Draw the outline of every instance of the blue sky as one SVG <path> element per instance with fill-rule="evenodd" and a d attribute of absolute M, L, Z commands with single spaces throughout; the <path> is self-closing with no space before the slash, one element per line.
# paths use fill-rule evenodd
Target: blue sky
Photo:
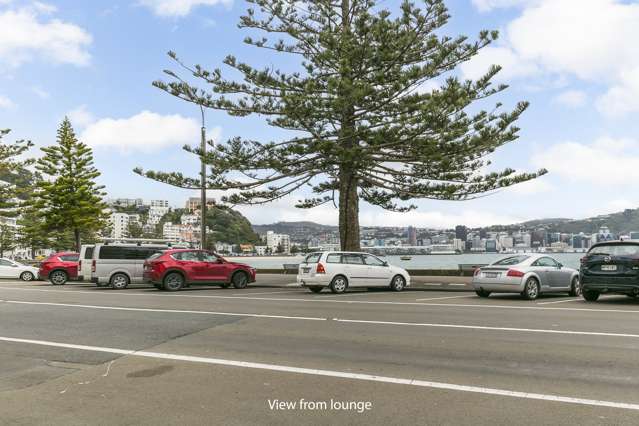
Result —
<path fill-rule="evenodd" d="M 618 0 L 448 0 L 452 18 L 445 33 L 475 35 L 482 29 L 500 29 L 501 40 L 457 72 L 464 77 L 477 77 L 493 62 L 505 66 L 498 80 L 510 84 L 510 89 L 495 99 L 510 107 L 520 100 L 530 100 L 531 106 L 519 123 L 522 138 L 493 155 L 495 168 L 512 167 L 523 171 L 547 167 L 550 175 L 480 200 L 464 202 L 418 201 L 419 210 L 405 214 L 392 214 L 367 204 L 362 205 L 361 224 L 447 227 L 462 223 L 475 226 L 545 217 L 582 217 L 639 207 L 639 119 L 639 44 L 639 2 Z M 184 61 L 214 68 L 229 52 L 256 65 L 291 66 L 290 59 L 254 50 L 241 42 L 246 34 L 235 26 L 247 6 L 243 1 L 195 0 L 48 1 L 0 0 L 0 128 L 12 128 L 12 138 L 30 138 L 37 146 L 52 145 L 60 119 L 69 114 L 80 138 L 94 147 L 97 165 L 103 174 L 100 179 L 111 197 L 163 198 L 178 206 L 192 193 L 146 180 L 130 172 L 136 166 L 159 170 L 197 170 L 197 159 L 181 150 L 181 145 L 198 141 L 200 111 L 150 86 L 153 80 L 162 77 L 162 69 L 173 66 L 165 54 L 174 49 Z M 268 206 L 239 208 L 253 223 L 270 223 L 281 220 L 310 220 L 334 225 L 338 213 L 330 206 L 307 211 L 293 208 L 295 197 Z M 210 133 L 222 140 L 238 135 L 259 138 L 278 135 L 258 118 L 244 119 L 231 118 L 211 110 L 206 114 Z M 399 1 L 385 0 L 383 6 L 393 10 Z"/>

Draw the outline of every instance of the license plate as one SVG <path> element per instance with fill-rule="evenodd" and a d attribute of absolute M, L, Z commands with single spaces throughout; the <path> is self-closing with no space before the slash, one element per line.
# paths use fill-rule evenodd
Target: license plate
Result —
<path fill-rule="evenodd" d="M 499 273 L 487 273 L 489 272 L 485 273 L 485 277 L 488 278 L 497 278 L 499 275 Z"/>
<path fill-rule="evenodd" d="M 604 271 L 616 271 L 617 269 L 617 265 L 601 265 L 601 270 Z"/>

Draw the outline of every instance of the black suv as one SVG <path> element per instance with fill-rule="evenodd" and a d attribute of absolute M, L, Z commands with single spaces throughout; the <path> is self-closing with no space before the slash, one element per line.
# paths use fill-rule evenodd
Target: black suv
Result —
<path fill-rule="evenodd" d="M 585 257 L 581 259 L 580 276 L 583 298 L 588 301 L 596 301 L 601 294 L 624 294 L 630 297 L 639 297 L 639 241 L 610 241 L 595 244 L 590 248 Z"/>

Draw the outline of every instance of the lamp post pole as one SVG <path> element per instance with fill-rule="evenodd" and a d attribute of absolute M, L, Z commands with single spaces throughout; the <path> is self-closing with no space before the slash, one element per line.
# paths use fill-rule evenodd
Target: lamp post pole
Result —
<path fill-rule="evenodd" d="M 200 105 L 202 121 L 201 134 L 201 205 L 200 209 L 201 215 L 200 221 L 201 223 L 201 249 L 206 249 L 206 212 L 207 208 L 206 199 L 206 165 L 205 161 L 206 147 L 206 134 L 204 110 L 202 106 Z"/>

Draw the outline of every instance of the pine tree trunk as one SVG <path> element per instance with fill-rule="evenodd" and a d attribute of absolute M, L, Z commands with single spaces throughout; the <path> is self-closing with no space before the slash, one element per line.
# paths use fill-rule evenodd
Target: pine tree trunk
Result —
<path fill-rule="evenodd" d="M 348 170 L 348 166 L 342 166 L 340 174 L 339 209 L 339 225 L 341 249 L 347 251 L 360 251 L 359 207 L 358 182 L 351 170 Z"/>
<path fill-rule="evenodd" d="M 80 232 L 78 228 L 74 229 L 74 234 L 75 242 L 76 252 L 79 253 L 81 248 L 81 241 Z"/>

